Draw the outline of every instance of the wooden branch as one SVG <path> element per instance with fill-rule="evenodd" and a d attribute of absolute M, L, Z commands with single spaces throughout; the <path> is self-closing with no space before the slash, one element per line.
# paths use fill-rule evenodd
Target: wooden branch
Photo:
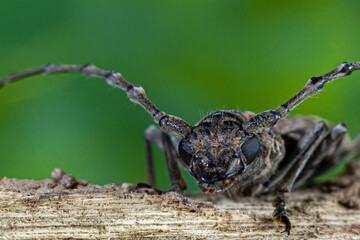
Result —
<path fill-rule="evenodd" d="M 170 193 L 162 195 L 153 195 L 131 192 L 134 186 L 127 184 L 112 184 L 102 187 L 94 185 L 81 186 L 87 182 L 75 181 L 69 176 L 66 181 L 53 174 L 53 179 L 47 179 L 39 182 L 31 180 L 0 179 L 0 239 L 62 239 L 66 238 L 95 239 L 158 239 L 281 239 L 287 235 L 281 232 L 284 227 L 276 223 L 272 217 L 272 196 L 266 196 L 258 198 L 250 197 L 241 198 L 235 201 L 223 198 L 205 195 L 186 197 L 176 193 Z M 359 188 L 359 179 L 344 177 L 323 186 L 323 189 L 331 193 L 325 193 L 316 188 L 298 191 L 288 194 L 288 212 L 293 224 L 293 229 L 290 239 L 359 239 L 360 233 Z M 68 190 L 67 187 L 76 187 Z"/>

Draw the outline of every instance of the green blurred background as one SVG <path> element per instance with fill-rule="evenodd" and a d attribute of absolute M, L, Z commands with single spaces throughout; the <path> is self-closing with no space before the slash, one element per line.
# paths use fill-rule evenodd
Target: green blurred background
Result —
<path fill-rule="evenodd" d="M 121 72 L 129 82 L 144 86 L 149 98 L 163 111 L 180 116 L 193 125 L 208 112 L 224 108 L 231 108 L 258 112 L 274 108 L 287 100 L 302 88 L 308 78 L 328 72 L 344 61 L 360 61 L 360 1 L 216 1 L 210 0 L 182 1 L 88 1 L 47 1 L 10 0 L 0 2 L 0 76 L 49 63 L 79 64 L 92 63 L 102 68 Z M 98 184 L 146 181 L 143 132 L 153 121 L 142 108 L 130 102 L 123 91 L 108 86 L 104 80 L 87 77 L 76 73 L 42 77 L 36 77 L 7 86 L 0 91 L 0 176 L 39 179 L 49 177 L 53 168 L 59 167 L 79 178 Z M 355 72 L 351 77 L 337 81 L 325 87 L 325 91 L 302 104 L 293 113 L 309 115 L 315 114 L 336 122 L 343 121 L 347 124 L 351 137 L 360 131 L 360 94 L 360 73 Z M 154 147 L 157 176 L 160 188 L 169 188 L 169 183 L 163 154 Z M 196 184 L 189 180 L 190 189 L 196 189 Z"/>

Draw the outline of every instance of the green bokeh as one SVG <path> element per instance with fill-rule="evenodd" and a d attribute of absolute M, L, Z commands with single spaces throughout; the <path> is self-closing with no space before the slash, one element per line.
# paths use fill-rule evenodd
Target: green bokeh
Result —
<path fill-rule="evenodd" d="M 302 87 L 309 77 L 325 73 L 344 61 L 360 61 L 359 1 L 228 1 L 199 0 L 195 1 L 94 1 L 36 1 L 0 1 L 0 76 L 21 70 L 50 63 L 84 64 L 92 63 L 104 69 L 120 71 L 129 81 L 144 86 L 149 97 L 161 110 L 182 117 L 193 125 L 208 112 L 224 108 L 232 108 L 258 112 L 274 108 L 287 100 Z M 103 184 L 114 182 L 138 182 L 146 180 L 145 171 L 143 132 L 153 121 L 142 108 L 130 102 L 121 90 L 109 87 L 104 80 L 85 77 L 80 74 L 64 74 L 53 76 L 32 78 L 6 87 L 0 91 L 0 176 L 40 179 L 48 177 L 53 168 L 59 167 L 81 179 L 88 179 L 91 183 Z M 316 114 L 334 122 L 345 121 L 352 137 L 360 130 L 360 94 L 360 74 L 356 73 L 349 77 L 328 85 L 325 91 L 302 104 L 293 114 Z M 167 188 L 169 184 L 164 158 L 160 150 L 154 150 L 159 188 Z M 196 183 L 189 181 L 190 189 L 196 189 Z"/>

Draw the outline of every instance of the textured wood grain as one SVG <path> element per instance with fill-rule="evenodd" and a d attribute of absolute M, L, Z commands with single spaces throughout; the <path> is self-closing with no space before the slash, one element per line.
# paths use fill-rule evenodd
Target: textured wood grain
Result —
<path fill-rule="evenodd" d="M 193 200 L 174 193 L 162 195 L 151 195 L 140 193 L 129 193 L 121 190 L 121 186 L 109 185 L 104 187 L 90 186 L 71 190 L 61 189 L 45 190 L 41 187 L 24 191 L 12 190 L 7 186 L 0 185 L 0 239 L 59 239 L 70 238 L 93 239 L 151 239 L 155 238 L 174 239 L 280 239 L 285 237 L 285 233 L 280 233 L 283 229 L 282 225 L 276 223 L 272 217 L 271 195 L 260 198 L 242 198 L 236 201 L 225 199 L 218 199 L 215 204 L 208 201 L 202 201 L 205 196 L 195 197 L 199 200 Z M 288 205 L 289 215 L 293 224 L 291 239 L 360 239 L 360 209 L 349 209 L 339 204 L 340 196 L 338 192 L 327 194 L 314 189 L 294 192 L 289 197 Z"/>

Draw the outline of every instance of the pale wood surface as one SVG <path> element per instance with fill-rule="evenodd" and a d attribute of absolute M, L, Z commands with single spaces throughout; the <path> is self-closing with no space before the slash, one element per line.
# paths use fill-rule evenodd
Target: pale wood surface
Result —
<path fill-rule="evenodd" d="M 201 202 L 203 197 L 196 197 L 196 201 L 186 198 L 174 193 L 162 195 L 151 195 L 140 193 L 129 193 L 122 191 L 120 186 L 112 185 L 102 187 L 90 186 L 72 190 L 60 189 L 45 190 L 41 188 L 21 191 L 0 185 L 0 239 L 7 239 L 147 239 L 282 239 L 287 235 L 280 232 L 285 228 L 273 220 L 272 215 L 273 210 L 271 195 L 259 198 L 241 198 L 235 202 L 227 199 L 218 200 L 214 205 L 210 202 Z M 292 235 L 287 239 L 360 239 L 360 210 L 355 208 L 349 209 L 338 203 L 342 195 L 337 192 L 331 193 L 324 193 L 313 189 L 297 191 L 289 195 L 288 206 L 289 215 L 293 225 Z M 360 200 L 357 196 L 355 201 Z"/>

